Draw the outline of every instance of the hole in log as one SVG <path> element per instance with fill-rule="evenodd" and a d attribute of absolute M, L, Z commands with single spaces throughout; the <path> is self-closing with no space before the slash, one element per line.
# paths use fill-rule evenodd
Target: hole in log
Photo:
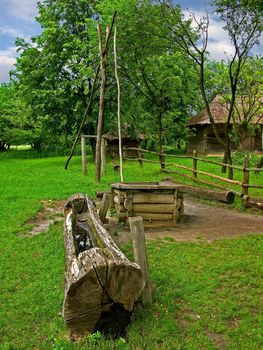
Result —
<path fill-rule="evenodd" d="M 131 312 L 127 311 L 120 303 L 115 303 L 110 306 L 110 310 L 102 313 L 100 319 L 97 323 L 95 327 L 95 331 L 101 332 L 104 336 L 109 337 L 115 339 L 119 337 L 123 337 L 127 334 L 128 327 L 131 321 Z"/>
<path fill-rule="evenodd" d="M 76 221 L 75 228 L 73 232 L 75 247 L 77 255 L 82 252 L 90 249 L 95 247 L 95 245 L 91 234 L 87 224 L 86 222 L 82 222 Z"/>

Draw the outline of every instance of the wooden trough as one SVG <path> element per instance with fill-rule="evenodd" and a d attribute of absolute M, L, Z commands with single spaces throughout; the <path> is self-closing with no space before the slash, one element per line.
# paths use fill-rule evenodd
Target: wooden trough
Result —
<path fill-rule="evenodd" d="M 76 194 L 68 199 L 65 208 L 65 224 L 64 228 L 65 250 L 65 293 L 62 313 L 72 337 L 76 338 L 97 331 L 115 338 L 124 334 L 130 321 L 130 317 L 133 310 L 134 304 L 141 294 L 145 284 L 140 266 L 129 261 L 116 245 L 98 217 L 94 204 L 91 199 L 83 194 Z"/>
<path fill-rule="evenodd" d="M 132 183 L 117 183 L 111 184 L 112 194 L 114 201 L 115 207 L 119 221 L 127 221 L 127 218 L 133 216 L 140 216 L 147 221 L 172 221 L 176 222 L 183 217 L 183 193 L 179 190 L 177 185 L 158 182 L 134 182 Z"/>

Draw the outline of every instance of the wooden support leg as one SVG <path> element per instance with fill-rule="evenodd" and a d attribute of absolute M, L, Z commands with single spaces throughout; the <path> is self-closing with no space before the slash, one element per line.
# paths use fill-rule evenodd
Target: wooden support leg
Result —
<path fill-rule="evenodd" d="M 152 296 L 151 292 L 149 276 L 148 267 L 148 263 L 146 247 L 145 240 L 144 229 L 142 217 L 138 216 L 139 217 L 129 217 L 129 223 L 133 241 L 133 246 L 135 261 L 141 268 L 145 281 L 145 285 L 144 289 L 142 293 L 143 303 L 146 304 L 152 304 Z"/>

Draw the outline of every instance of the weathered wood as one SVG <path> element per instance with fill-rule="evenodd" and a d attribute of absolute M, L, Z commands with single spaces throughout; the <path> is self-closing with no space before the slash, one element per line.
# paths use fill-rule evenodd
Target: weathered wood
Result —
<path fill-rule="evenodd" d="M 161 213 L 172 214 L 174 209 L 174 204 L 154 204 L 144 203 L 140 203 L 138 204 L 133 204 L 132 206 L 134 214 L 135 213 L 139 212 L 141 213 L 145 212 L 146 213 Z M 175 201 L 176 203 L 176 198 Z"/>
<path fill-rule="evenodd" d="M 249 158 L 247 156 L 244 158 L 243 167 L 244 165 L 243 172 L 243 177 L 242 192 L 244 195 L 248 195 L 248 187 L 244 185 L 248 185 L 249 183 L 249 171 L 247 169 L 249 166 Z"/>
<path fill-rule="evenodd" d="M 105 223 L 107 212 L 110 207 L 111 203 L 111 195 L 106 193 L 104 193 L 102 199 L 99 210 L 99 217 L 102 223 Z"/>
<path fill-rule="evenodd" d="M 222 191 L 207 189 L 189 185 L 181 184 L 177 184 L 179 189 L 182 193 L 186 193 L 194 196 L 199 198 L 211 200 L 216 200 L 221 202 L 228 203 L 230 204 L 234 202 L 235 196 L 234 192 L 230 191 L 231 190 Z M 174 181 L 169 180 L 168 183 L 169 183 Z"/>
<path fill-rule="evenodd" d="M 72 337 L 79 337 L 98 330 L 104 334 L 109 334 L 114 337 L 122 335 L 128 326 L 135 302 L 140 296 L 144 286 L 144 281 L 141 269 L 137 264 L 129 261 L 116 245 L 100 220 L 91 199 L 82 194 L 76 194 L 67 201 L 65 208 L 65 224 L 64 229 L 65 251 L 65 294 L 62 313 Z"/>
<path fill-rule="evenodd" d="M 221 162 L 214 161 L 202 158 L 196 157 L 197 160 L 203 162 L 216 165 L 223 166 L 227 168 L 233 168 L 231 169 L 241 170 L 242 172 L 243 168 L 243 167 L 230 164 L 228 164 Z"/>
<path fill-rule="evenodd" d="M 157 193 L 159 192 L 149 193 L 142 192 L 140 193 L 134 193 L 133 196 L 133 202 L 134 204 L 141 203 L 147 203 L 166 204 L 172 204 L 174 201 L 174 195 L 171 193 Z"/>
<path fill-rule="evenodd" d="M 142 220 L 151 221 L 173 221 L 173 214 L 159 213 L 151 213 L 139 212 L 135 212 L 134 215 L 139 216 L 140 216 L 144 219 Z"/>
<path fill-rule="evenodd" d="M 150 285 L 150 281 L 148 269 L 148 265 L 147 252 L 146 248 L 144 230 L 143 221 L 141 217 L 129 217 L 129 223 L 133 241 L 133 248 L 135 260 L 137 264 L 141 267 L 145 282 L 145 286 L 143 290 L 142 296 L 144 304 L 152 304 L 152 297 Z"/>
<path fill-rule="evenodd" d="M 199 180 L 201 179 L 195 179 L 190 176 L 191 175 L 184 174 L 180 172 L 173 170 L 163 169 L 162 172 L 167 173 L 173 173 L 191 180 L 194 182 L 204 184 L 208 186 L 209 186 L 223 190 L 228 190 L 230 189 L 226 189 L 224 186 L 213 183 L 209 181 Z M 231 190 L 234 194 L 240 196 L 241 194 L 242 193 L 237 191 Z"/>
<path fill-rule="evenodd" d="M 87 174 L 87 168 L 86 151 L 86 141 L 85 137 L 81 136 L 81 146 L 82 162 L 82 173 L 85 177 Z"/>
<path fill-rule="evenodd" d="M 137 190 L 135 189 L 142 190 L 171 190 L 170 194 L 171 192 L 173 195 L 173 190 L 177 188 L 176 185 L 172 184 L 164 184 L 156 182 L 131 182 L 127 183 L 115 183 L 111 184 L 111 188 L 118 190 L 118 189 L 123 190 Z"/>
<path fill-rule="evenodd" d="M 124 181 L 123 176 L 123 166 L 122 147 L 122 143 L 121 128 L 120 109 L 120 83 L 118 73 L 117 51 L 117 29 L 115 26 L 114 35 L 114 56 L 115 70 L 115 74 L 117 86 L 117 111 L 118 131 L 118 135 L 119 149 L 120 169 L 120 177 L 122 183 Z"/>

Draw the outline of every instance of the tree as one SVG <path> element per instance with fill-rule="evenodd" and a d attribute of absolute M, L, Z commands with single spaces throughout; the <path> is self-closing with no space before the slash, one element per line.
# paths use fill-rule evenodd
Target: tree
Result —
<path fill-rule="evenodd" d="M 237 98 L 235 104 L 235 108 L 233 116 L 233 132 L 236 137 L 236 142 L 241 152 L 252 148 L 251 142 L 252 138 L 257 130 L 263 122 L 263 101 L 262 97 L 263 91 L 263 80 L 262 76 L 263 66 L 263 57 L 250 57 L 246 62 L 243 68 L 242 73 L 239 79 L 237 93 Z"/>
<path fill-rule="evenodd" d="M 237 92 L 238 82 L 240 76 L 244 65 L 252 48 L 256 45 L 262 31 L 262 24 L 260 18 L 253 9 L 242 6 L 242 0 L 227 1 L 221 0 L 215 1 L 216 9 L 225 24 L 225 28 L 228 32 L 234 48 L 234 53 L 228 64 L 229 87 L 231 95 L 229 109 L 227 119 L 225 126 L 225 134 L 223 138 L 219 135 L 209 103 L 209 94 L 207 90 L 206 70 L 207 58 L 208 31 L 209 25 L 208 13 L 202 19 L 197 19 L 193 13 L 190 19 L 184 20 L 180 17 L 178 7 L 174 7 L 170 1 L 160 1 L 163 5 L 163 11 L 166 21 L 166 25 L 170 33 L 171 42 L 179 46 L 194 62 L 199 72 L 199 85 L 203 101 L 212 126 L 213 131 L 218 141 L 225 149 L 224 161 L 232 165 L 230 141 L 231 125 L 231 121 L 233 117 Z M 195 37 L 189 29 L 189 22 L 194 25 Z M 229 178 L 233 177 L 232 169 L 229 169 Z"/>
<path fill-rule="evenodd" d="M 91 78 L 93 75 L 96 57 L 96 52 L 92 51 L 92 46 L 94 27 L 92 18 L 94 15 L 93 2 L 81 0 L 73 1 L 69 0 L 61 1 L 46 0 L 38 4 L 39 15 L 37 19 L 43 29 L 42 33 L 32 39 L 32 44 L 27 43 L 23 40 L 19 39 L 16 44 L 20 53 L 13 76 L 19 80 L 20 88 L 27 104 L 31 107 L 33 121 L 40 124 L 45 132 L 51 134 L 53 143 L 42 141 L 48 147 L 61 143 L 67 146 L 71 143 L 72 135 L 78 126 L 84 111 L 92 82 Z"/>
<path fill-rule="evenodd" d="M 12 145 L 18 145 L 25 144 L 29 143 L 32 139 L 33 133 L 34 131 L 30 123 L 29 118 L 30 110 L 24 103 L 22 99 L 19 95 L 18 84 L 12 83 L 7 84 L 1 84 L 0 87 L 0 151 L 6 150 Z"/>
<path fill-rule="evenodd" d="M 160 5 L 153 1 L 140 1 L 130 0 L 128 1 L 105 1 L 101 3 L 103 17 L 107 17 L 116 8 L 118 12 L 117 24 L 119 36 L 118 47 L 121 84 L 126 114 L 125 119 L 145 130 L 149 134 L 158 134 L 158 149 L 161 153 L 167 136 L 172 142 L 172 134 L 180 124 L 180 130 L 185 127 L 185 121 L 189 105 L 193 104 L 196 88 L 196 77 L 189 59 L 176 50 L 170 50 L 164 32 L 163 20 Z"/>

